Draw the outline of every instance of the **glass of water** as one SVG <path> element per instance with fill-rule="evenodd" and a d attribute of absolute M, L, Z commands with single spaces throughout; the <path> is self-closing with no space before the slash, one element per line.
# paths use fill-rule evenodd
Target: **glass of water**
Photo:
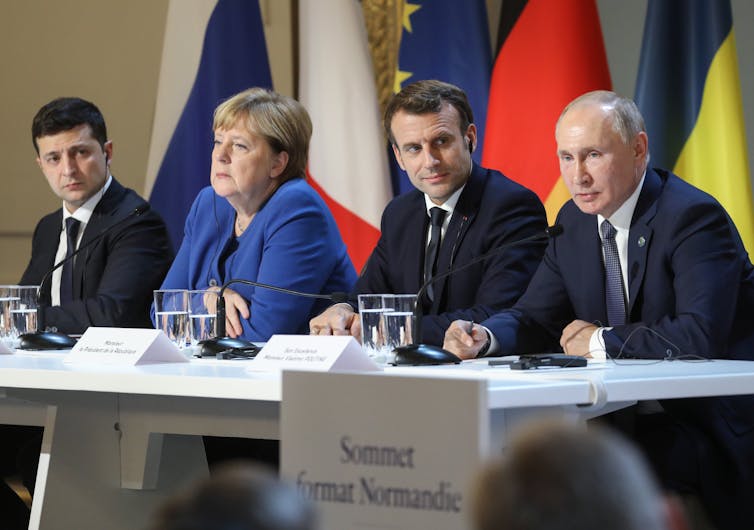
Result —
<path fill-rule="evenodd" d="M 385 332 L 386 354 L 386 363 L 392 363 L 394 359 L 393 350 L 397 347 L 415 343 L 419 338 L 415 336 L 416 322 L 415 312 L 417 301 L 417 294 L 401 294 L 399 295 L 384 295 L 383 300 L 383 311 L 381 315 Z"/>
<path fill-rule="evenodd" d="M 189 291 L 182 289 L 170 289 L 166 290 L 154 290 L 155 324 L 156 328 L 162 330 L 169 339 L 180 349 L 185 348 L 189 342 Z"/>
<path fill-rule="evenodd" d="M 11 323 L 11 337 L 16 340 L 21 334 L 37 332 L 38 293 L 40 286 L 12 286 L 10 292 L 12 293 L 11 298 L 16 299 L 10 301 L 9 311 Z"/>
<path fill-rule="evenodd" d="M 15 291 L 16 285 L 0 285 L 0 340 L 7 340 L 12 338 L 12 330 L 13 330 L 11 314 L 11 309 L 15 308 L 18 304 L 19 299 L 18 295 Z"/>
<path fill-rule="evenodd" d="M 386 361 L 386 345 L 384 324 L 381 317 L 384 310 L 383 299 L 386 295 L 380 294 L 362 294 L 358 296 L 359 314 L 361 326 L 362 343 L 362 347 L 369 357 L 377 363 L 383 365 Z"/>
<path fill-rule="evenodd" d="M 218 291 L 210 290 L 188 290 L 189 304 L 190 336 L 190 342 L 192 347 L 196 347 L 199 342 L 216 336 L 216 317 L 218 297 Z"/>

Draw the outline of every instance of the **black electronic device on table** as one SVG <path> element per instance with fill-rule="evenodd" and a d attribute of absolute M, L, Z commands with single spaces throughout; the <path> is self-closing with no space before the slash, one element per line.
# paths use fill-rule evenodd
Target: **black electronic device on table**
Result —
<path fill-rule="evenodd" d="M 517 361 L 510 363 L 510 369 L 515 370 L 525 370 L 556 367 L 562 368 L 575 367 L 583 367 L 587 365 L 587 359 L 583 357 L 579 356 L 563 354 L 533 354 L 529 355 L 521 355 Z"/>

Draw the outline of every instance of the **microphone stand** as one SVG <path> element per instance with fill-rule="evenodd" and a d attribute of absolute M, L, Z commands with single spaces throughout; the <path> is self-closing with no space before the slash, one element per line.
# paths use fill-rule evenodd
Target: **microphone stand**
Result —
<path fill-rule="evenodd" d="M 245 339 L 228 337 L 226 330 L 226 307 L 224 297 L 224 292 L 230 285 L 238 283 L 275 291 L 295 296 L 328 300 L 337 303 L 348 301 L 348 293 L 338 292 L 327 295 L 302 292 L 244 279 L 231 279 L 224 283 L 218 293 L 218 298 L 216 316 L 216 337 L 199 342 L 202 347 L 202 356 L 215 356 L 219 353 L 231 350 L 237 350 L 250 356 L 254 356 L 259 351 L 259 347 L 252 342 Z"/>
<path fill-rule="evenodd" d="M 512 246 L 533 241 L 544 240 L 558 236 L 564 231 L 562 225 L 553 225 L 541 232 L 522 239 L 499 246 L 481 255 L 458 267 L 452 268 L 434 276 L 423 284 L 418 291 L 416 305 L 414 313 L 416 321 L 414 340 L 421 340 L 422 332 L 422 319 L 423 313 L 421 299 L 430 285 L 439 280 L 461 271 L 494 255 Z M 438 346 L 415 342 L 411 344 L 396 347 L 392 352 L 395 359 L 394 364 L 415 365 L 438 364 L 457 364 L 462 361 L 454 354 Z"/>
<path fill-rule="evenodd" d="M 38 303 L 37 314 L 37 331 L 20 335 L 20 341 L 19 348 L 29 350 L 42 350 L 71 349 L 77 341 L 66 334 L 55 331 L 49 331 L 45 329 L 44 320 L 44 311 L 45 307 Z M 109 231 L 131 217 L 138 216 L 149 210 L 150 205 L 146 203 L 131 211 L 126 216 L 110 225 L 101 231 L 94 237 L 78 248 L 68 256 L 53 266 L 43 277 L 37 291 L 37 299 L 40 300 L 42 290 L 54 271 L 61 267 L 85 249 L 100 241 Z"/>

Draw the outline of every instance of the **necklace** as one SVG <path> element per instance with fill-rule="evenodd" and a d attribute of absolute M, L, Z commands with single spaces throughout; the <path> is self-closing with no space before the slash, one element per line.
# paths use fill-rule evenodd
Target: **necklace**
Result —
<path fill-rule="evenodd" d="M 240 219 L 238 217 L 236 220 L 236 226 L 239 232 L 239 233 L 243 233 L 247 227 L 249 225 L 243 226 L 241 223 Z"/>

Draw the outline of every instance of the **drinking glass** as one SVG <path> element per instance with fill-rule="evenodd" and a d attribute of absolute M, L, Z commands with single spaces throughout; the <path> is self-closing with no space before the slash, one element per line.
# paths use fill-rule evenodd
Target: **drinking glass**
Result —
<path fill-rule="evenodd" d="M 17 305 L 19 298 L 14 291 L 15 285 L 0 285 L 0 340 L 7 340 L 12 338 L 12 322 L 10 310 Z"/>
<path fill-rule="evenodd" d="M 218 297 L 218 291 L 206 290 L 188 290 L 189 304 L 190 336 L 190 342 L 192 347 L 196 347 L 199 342 L 216 336 L 216 316 Z"/>
<path fill-rule="evenodd" d="M 161 329 L 172 342 L 180 349 L 185 348 L 189 342 L 189 316 L 188 291 L 184 289 L 170 289 L 166 290 L 154 290 L 155 318 L 155 325 L 157 329 Z"/>
<path fill-rule="evenodd" d="M 385 362 L 392 363 L 394 359 L 393 351 L 396 347 L 412 344 L 419 340 L 415 337 L 416 321 L 415 311 L 417 302 L 417 294 L 401 294 L 397 295 L 383 295 L 382 327 L 385 335 Z"/>
<path fill-rule="evenodd" d="M 12 293 L 10 297 L 16 299 L 10 301 L 9 313 L 11 318 L 11 337 L 16 340 L 20 335 L 37 331 L 37 322 L 38 296 L 39 286 L 12 286 L 10 292 Z"/>
<path fill-rule="evenodd" d="M 384 310 L 383 299 L 386 295 L 380 294 L 360 294 L 358 298 L 359 313 L 361 326 L 362 342 L 362 347 L 369 357 L 379 364 L 384 364 L 386 361 L 386 346 L 384 324 L 381 316 Z"/>

